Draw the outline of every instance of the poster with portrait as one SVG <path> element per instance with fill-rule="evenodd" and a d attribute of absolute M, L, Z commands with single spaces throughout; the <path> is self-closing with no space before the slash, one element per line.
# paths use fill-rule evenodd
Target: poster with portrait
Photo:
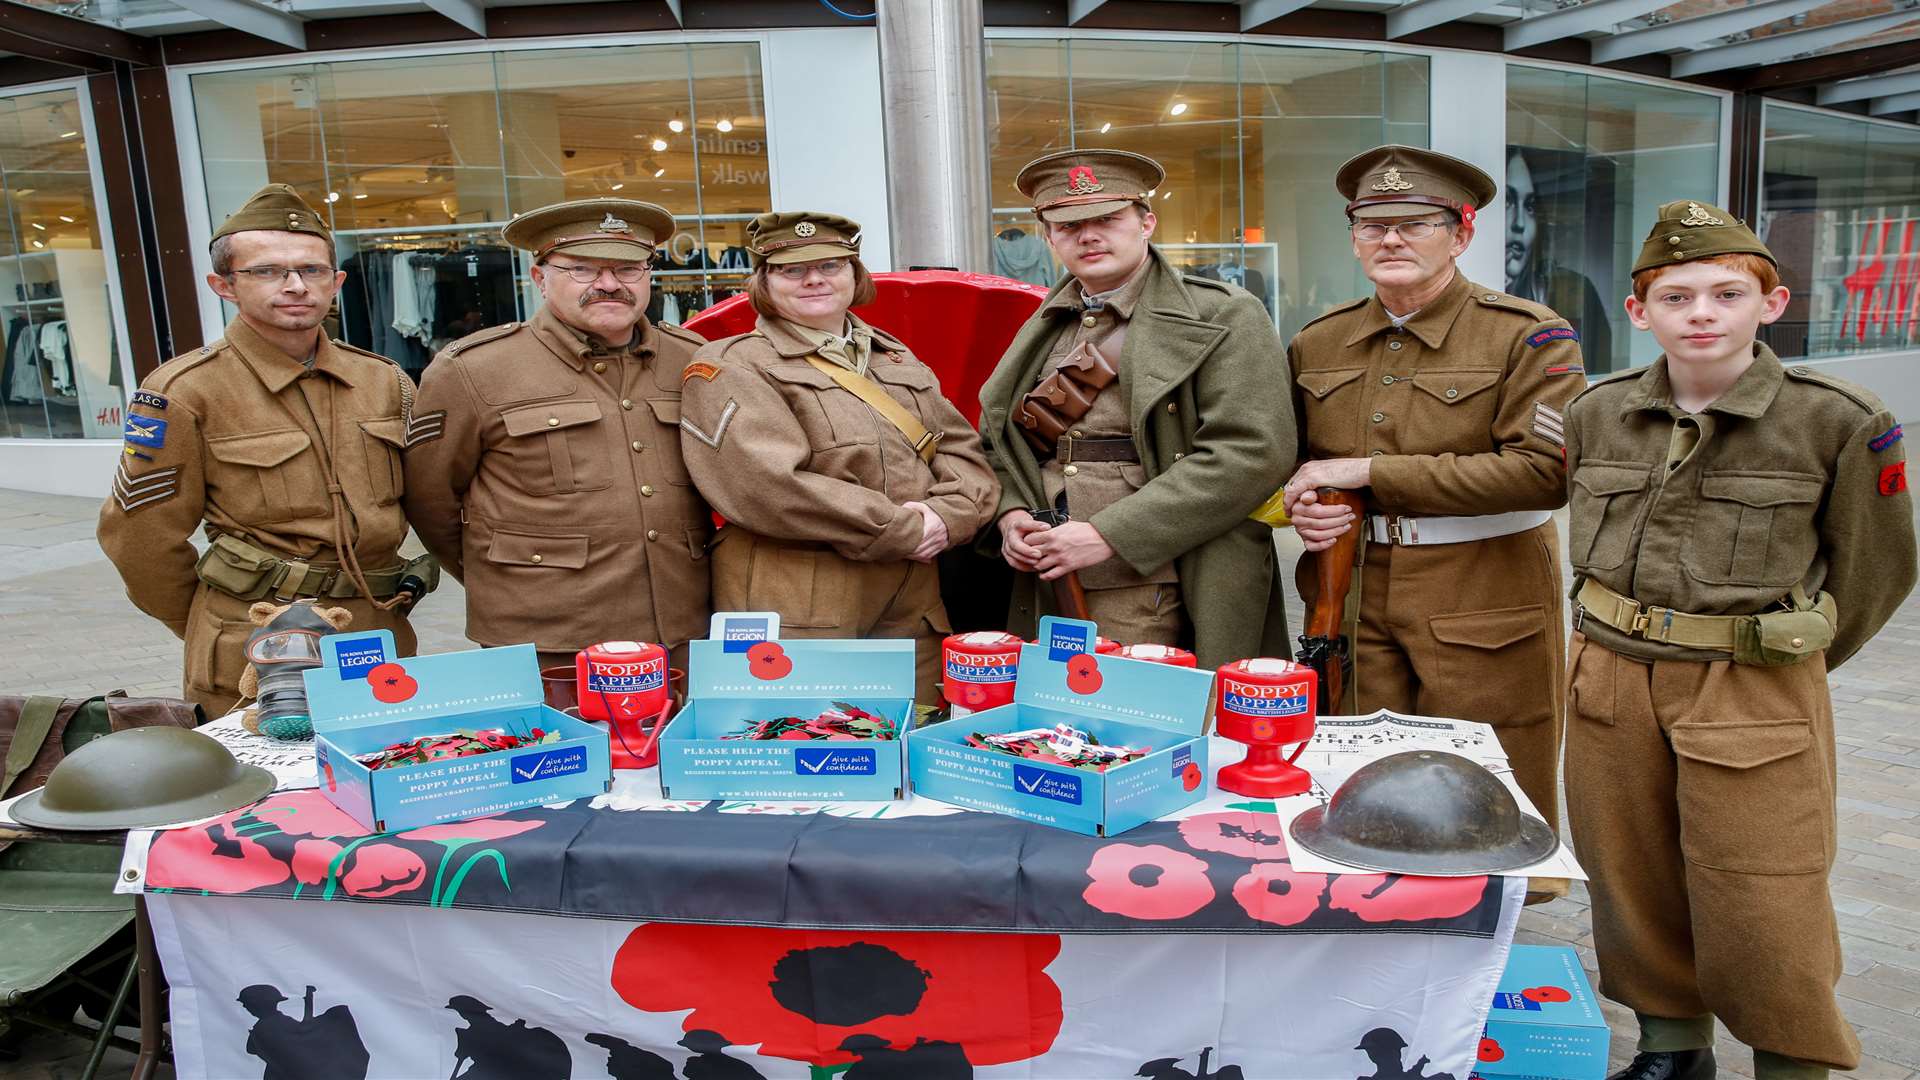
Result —
<path fill-rule="evenodd" d="M 1625 343 L 1614 342 L 1627 328 L 1614 326 L 1616 304 L 1607 297 L 1623 290 L 1629 266 L 1615 266 L 1615 169 L 1612 160 L 1579 152 L 1509 144 L 1506 164 L 1504 254 L 1505 292 L 1546 305 L 1568 320 L 1577 332 L 1588 373 L 1600 374 L 1628 367 Z"/>

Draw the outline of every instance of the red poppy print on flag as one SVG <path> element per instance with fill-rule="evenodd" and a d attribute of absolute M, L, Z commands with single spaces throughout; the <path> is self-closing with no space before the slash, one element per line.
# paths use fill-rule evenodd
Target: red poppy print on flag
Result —
<path fill-rule="evenodd" d="M 1188 853 L 1161 845 L 1136 845 L 1113 842 L 1098 849 L 1086 869 L 1091 882 L 1081 895 L 1090 906 L 1107 913 L 1142 920 L 1165 920 L 1185 918 L 1205 907 L 1216 895 L 1204 861 Z"/>

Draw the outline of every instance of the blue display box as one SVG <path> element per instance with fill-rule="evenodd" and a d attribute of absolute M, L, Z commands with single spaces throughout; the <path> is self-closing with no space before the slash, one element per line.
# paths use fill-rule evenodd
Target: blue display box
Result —
<path fill-rule="evenodd" d="M 916 730 L 909 735 L 911 788 L 920 795 L 1089 835 L 1113 836 L 1197 802 L 1206 795 L 1209 769 L 1205 729 L 1213 678 L 1209 672 L 1093 653 L 1094 623 L 1048 617 L 1041 621 L 1039 643 L 1022 647 L 1013 703 Z M 967 736 L 1053 727 L 1063 722 L 1095 736 L 1102 744 L 1152 747 L 1146 757 L 1100 772 L 1023 759 L 967 745 Z"/>
<path fill-rule="evenodd" d="M 902 737 L 911 724 L 915 683 L 914 643 L 910 640 L 752 639 L 711 638 L 689 642 L 689 700 L 658 740 L 662 792 L 674 800 L 869 801 L 901 799 L 905 789 L 905 738 L 840 740 L 749 740 L 723 737 L 741 733 L 750 723 L 786 716 L 811 718 L 841 701 L 891 722 Z"/>
<path fill-rule="evenodd" d="M 1570 947 L 1514 945 L 1500 980 L 1480 1047 L 1475 1073 L 1485 1079 L 1602 1080 L 1607 1070 L 1610 1033 L 1599 1003 L 1574 950 Z"/>
<path fill-rule="evenodd" d="M 314 730 L 319 791 L 359 823 L 378 832 L 395 831 L 601 794 L 611 785 L 607 732 L 543 705 L 536 648 L 530 644 L 397 659 L 390 630 L 333 634 L 321 639 L 323 665 L 303 674 Z M 500 728 L 525 736 L 534 728 L 561 733 L 561 740 L 525 748 L 372 771 L 354 758 L 400 742 L 464 729 Z"/>

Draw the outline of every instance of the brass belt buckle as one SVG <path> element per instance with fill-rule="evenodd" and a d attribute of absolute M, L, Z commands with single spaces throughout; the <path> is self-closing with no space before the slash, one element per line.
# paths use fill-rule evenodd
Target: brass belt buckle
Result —
<path fill-rule="evenodd" d="M 1638 634 L 1645 637 L 1650 621 L 1650 613 L 1640 609 L 1636 606 L 1628 634 Z"/>
<path fill-rule="evenodd" d="M 1388 540 L 1393 546 L 1401 546 L 1404 542 L 1402 535 L 1400 519 L 1396 516 L 1390 516 L 1386 518 Z"/>

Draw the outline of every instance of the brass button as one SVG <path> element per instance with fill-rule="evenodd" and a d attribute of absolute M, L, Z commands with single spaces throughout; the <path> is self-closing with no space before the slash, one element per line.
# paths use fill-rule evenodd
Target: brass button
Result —
<path fill-rule="evenodd" d="M 1069 432 L 1069 436 L 1075 439 L 1079 439 L 1084 437 L 1083 431 L 1076 429 Z"/>
<path fill-rule="evenodd" d="M 1167 405 L 1167 412 L 1171 414 L 1179 412 L 1177 402 L 1169 402 Z"/>
<path fill-rule="evenodd" d="M 1079 471 L 1077 465 L 1069 464 L 1064 467 L 1063 472 L 1067 477 L 1076 476 Z"/>
<path fill-rule="evenodd" d="M 1498 295 L 1494 293 L 1486 293 L 1483 298 L 1486 302 L 1493 302 L 1498 299 Z"/>
<path fill-rule="evenodd" d="M 1811 370 L 1803 366 L 1797 366 L 1789 370 L 1794 374 L 1799 375 L 1809 375 Z"/>
<path fill-rule="evenodd" d="M 1389 340 L 1388 347 L 1391 351 L 1398 351 L 1402 348 L 1403 344 L 1399 339 Z"/>
<path fill-rule="evenodd" d="M 1371 417 L 1372 421 L 1375 423 L 1381 423 L 1386 419 L 1386 415 L 1382 412 L 1374 412 Z"/>
<path fill-rule="evenodd" d="M 631 449 L 637 453 L 643 451 L 643 444 L 637 440 L 630 443 Z"/>
<path fill-rule="evenodd" d="M 593 370 L 597 373 L 603 373 L 606 371 L 607 365 L 604 361 L 593 363 Z"/>
<path fill-rule="evenodd" d="M 1395 377 L 1391 375 L 1384 375 L 1381 380 L 1383 385 L 1392 385 L 1395 381 Z"/>
<path fill-rule="evenodd" d="M 647 541 L 658 541 L 660 533 L 656 530 L 649 529 L 646 534 Z"/>
<path fill-rule="evenodd" d="M 1378 457 L 1383 456 L 1384 452 L 1380 450 L 1374 450 L 1370 452 L 1370 457 Z"/>
<path fill-rule="evenodd" d="M 1800 637 L 1796 637 L 1791 639 L 1790 643 L 1793 648 L 1798 649 L 1804 647 L 1804 639 Z"/>
<path fill-rule="evenodd" d="M 621 404 L 622 408 L 630 411 L 633 407 L 631 399 L 622 399 Z"/>
<path fill-rule="evenodd" d="M 546 422 L 548 427 L 557 427 L 559 424 L 557 417 L 549 416 Z"/>
<path fill-rule="evenodd" d="M 1173 460 L 1178 461 L 1184 459 L 1184 452 L 1175 452 L 1173 456 Z"/>
<path fill-rule="evenodd" d="M 640 490 L 643 497 L 650 497 L 656 492 L 651 484 L 643 484 Z"/>
<path fill-rule="evenodd" d="M 1679 245 L 1682 241 L 1680 236 L 1676 235 L 1673 235 L 1668 238 L 1669 245 Z"/>
<path fill-rule="evenodd" d="M 536 553 L 529 556 L 530 561 L 534 563 L 541 563 L 543 558 L 541 554 Z"/>
<path fill-rule="evenodd" d="M 1081 321 L 1083 326 L 1090 328 L 1095 326 L 1097 321 L 1096 317 L 1092 314 L 1086 314 Z"/>
<path fill-rule="evenodd" d="M 1449 399 L 1457 398 L 1459 393 L 1457 389 L 1450 387 L 1445 391 L 1444 396 Z"/>

